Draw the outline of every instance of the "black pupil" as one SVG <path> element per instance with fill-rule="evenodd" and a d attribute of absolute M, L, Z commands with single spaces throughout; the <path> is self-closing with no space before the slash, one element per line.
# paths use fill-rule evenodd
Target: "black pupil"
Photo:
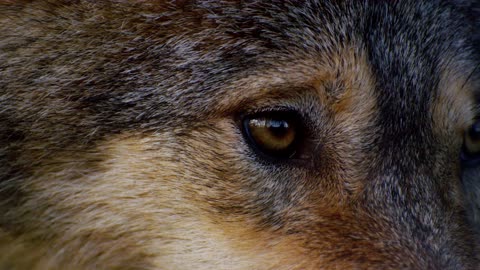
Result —
<path fill-rule="evenodd" d="M 472 125 L 469 131 L 469 137 L 474 141 L 480 141 L 480 121 L 478 121 Z"/>
<path fill-rule="evenodd" d="M 271 134 L 277 138 L 281 138 L 285 137 L 288 133 L 290 128 L 290 124 L 287 121 L 283 120 L 271 119 L 273 120 L 267 121 L 267 127 Z"/>

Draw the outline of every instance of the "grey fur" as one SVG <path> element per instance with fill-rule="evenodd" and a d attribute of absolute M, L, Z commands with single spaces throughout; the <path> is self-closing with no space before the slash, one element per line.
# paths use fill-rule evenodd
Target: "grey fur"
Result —
<path fill-rule="evenodd" d="M 463 173 L 466 197 L 471 203 L 458 209 L 451 206 L 455 196 L 440 192 L 450 188 L 459 177 L 449 167 L 457 157 L 460 145 L 449 130 L 441 139 L 435 133 L 429 111 L 438 94 L 442 68 L 470 74 L 468 84 L 479 90 L 480 62 L 478 1 L 269 1 L 152 1 L 152 7 L 131 1 L 45 1 L 39 0 L 0 5 L 0 213 L 0 228 L 15 235 L 21 235 L 33 228 L 29 221 L 38 219 L 32 209 L 23 211 L 33 196 L 22 181 L 30 179 L 51 159 L 68 151 L 80 153 L 94 151 L 99 143 L 113 136 L 133 131 L 143 133 L 172 132 L 179 141 L 190 136 L 194 130 L 217 132 L 208 128 L 208 120 L 223 112 L 238 116 L 242 109 L 233 113 L 221 105 L 224 97 L 236 92 L 233 83 L 266 70 L 279 69 L 297 61 L 314 59 L 316 63 L 333 62 L 335 59 L 316 59 L 321 55 L 334 55 L 344 46 L 348 45 L 366 53 L 376 79 L 375 95 L 378 106 L 378 116 L 373 117 L 375 124 L 361 139 L 365 149 L 354 149 L 374 159 L 358 161 L 357 166 L 366 169 L 365 190 L 355 203 L 368 206 L 365 213 L 389 224 L 392 234 L 399 234 L 394 245 L 419 254 L 414 259 L 400 254 L 382 262 L 357 261 L 359 269 L 370 263 L 371 269 L 478 269 L 477 244 L 472 240 L 475 228 L 480 228 L 479 209 L 480 179 L 478 167 L 467 168 Z M 226 174 L 259 173 L 243 189 L 257 196 L 244 204 L 232 205 L 223 197 L 212 203 L 212 212 L 226 215 L 259 217 L 258 230 L 270 227 L 280 231 L 300 219 L 305 219 L 305 230 L 313 231 L 322 224 L 319 220 L 311 220 L 299 213 L 290 219 L 282 216 L 299 199 L 298 190 L 317 190 L 322 185 L 297 187 L 295 179 L 324 173 L 325 167 L 279 168 L 255 164 L 254 168 L 231 173 L 233 166 L 217 169 Z M 314 119 L 315 142 L 330 136 L 319 116 L 328 114 L 321 110 L 311 109 L 316 106 L 313 99 L 299 101 L 293 105 L 303 108 L 302 114 Z M 322 164 L 322 153 L 311 151 L 312 165 Z M 242 163 L 256 159 L 242 147 Z M 93 172 L 102 158 L 100 152 L 98 159 L 87 162 Z M 306 247 L 315 247 L 319 236 L 314 234 Z M 362 239 L 374 239 L 373 235 L 360 235 Z M 225 156 L 218 162 L 231 162 Z M 467 224 L 466 210 L 472 218 Z M 162 6 L 155 12 L 154 5 Z M 296 226 L 290 233 L 298 231 Z"/>

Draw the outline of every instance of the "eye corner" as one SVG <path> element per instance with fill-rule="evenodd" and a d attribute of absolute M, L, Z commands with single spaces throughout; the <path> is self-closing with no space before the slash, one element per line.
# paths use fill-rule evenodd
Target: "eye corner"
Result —
<path fill-rule="evenodd" d="M 464 135 L 462 148 L 460 157 L 463 164 L 467 166 L 473 166 L 480 165 L 480 120 L 478 117 L 468 129 L 464 131 Z"/>

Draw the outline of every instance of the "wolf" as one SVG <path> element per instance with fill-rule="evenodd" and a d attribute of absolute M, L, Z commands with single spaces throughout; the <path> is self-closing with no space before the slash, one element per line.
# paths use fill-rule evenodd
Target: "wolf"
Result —
<path fill-rule="evenodd" d="M 480 90 L 479 1 L 431 0 L 427 1 L 319 0 L 0 0 L 0 270 L 122 269 L 326 269 L 479 269 L 480 193 Z"/>

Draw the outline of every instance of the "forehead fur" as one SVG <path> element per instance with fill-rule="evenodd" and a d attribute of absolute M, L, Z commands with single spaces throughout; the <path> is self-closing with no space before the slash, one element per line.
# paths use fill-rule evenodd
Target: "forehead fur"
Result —
<path fill-rule="evenodd" d="M 117 118 L 116 123 L 135 123 L 139 120 L 160 122 L 189 112 L 174 110 L 179 103 L 194 108 L 197 115 L 199 110 L 223 94 L 223 85 L 234 80 L 270 68 L 281 68 L 293 60 L 322 58 L 326 62 L 325 55 L 333 55 L 346 46 L 356 46 L 365 49 L 379 83 L 377 89 L 382 92 L 383 104 L 402 96 L 406 103 L 428 99 L 436 89 L 442 71 L 429 67 L 462 62 L 465 73 L 472 69 L 470 61 L 472 56 L 471 29 L 464 25 L 456 6 L 447 2 L 433 1 L 412 4 L 408 0 L 389 3 L 370 1 L 291 1 L 278 3 L 270 1 L 143 1 L 135 2 L 119 1 L 84 4 L 80 1 L 72 1 L 68 5 L 39 3 L 12 12 L 23 12 L 31 15 L 14 29 L 4 29 L 9 33 L 24 33 L 23 43 L 28 46 L 3 55 L 13 67 L 23 67 L 28 60 L 30 68 L 15 81 L 22 88 L 40 85 L 49 86 L 49 95 L 69 95 L 69 99 L 89 107 L 95 113 Z M 35 48 L 47 43 L 56 43 L 49 48 L 55 56 L 36 57 L 26 60 L 14 56 L 21 52 L 24 57 L 38 54 Z M 405 109 L 401 104 L 390 110 L 393 114 L 404 113 Z M 4 48 L 11 48 L 12 39 L 5 39 L 0 44 Z M 59 20 L 59 13 L 68 13 L 69 20 Z M 413 72 L 413 67 L 423 68 L 426 72 L 419 74 Z M 114 14 L 126 12 L 134 16 L 125 18 Z M 84 50 L 72 50 L 70 46 L 74 42 Z M 99 56 L 90 52 L 103 48 L 104 52 Z M 418 109 L 409 111 L 425 111 L 421 101 Z M 198 98 L 200 93 L 212 98 Z M 58 63 L 54 70 L 50 64 Z M 453 37 L 445 41 L 444 36 Z M 387 39 L 385 33 L 392 34 Z"/>

